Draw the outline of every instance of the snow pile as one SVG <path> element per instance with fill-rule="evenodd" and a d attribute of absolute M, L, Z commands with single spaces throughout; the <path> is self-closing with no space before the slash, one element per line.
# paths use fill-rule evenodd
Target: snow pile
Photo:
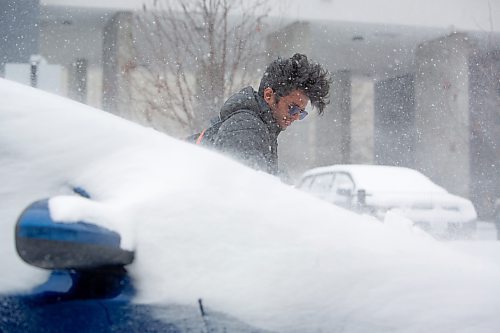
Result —
<path fill-rule="evenodd" d="M 436 332 L 496 332 L 500 327 L 500 284 L 500 266 L 452 250 L 430 238 L 414 232 L 408 228 L 393 228 L 367 216 L 360 216 L 319 200 L 282 184 L 271 176 L 251 170 L 221 156 L 80 104 L 0 80 L 0 96 L 3 101 L 0 112 L 0 253 L 5 274 L 0 275 L 0 292 L 29 289 L 47 275 L 22 263 L 13 250 L 13 225 L 21 210 L 31 202 L 44 197 L 54 197 L 49 203 L 54 217 L 68 221 L 84 219 L 112 228 L 122 233 L 124 246 L 136 250 L 136 259 L 129 269 L 139 291 L 136 302 L 195 304 L 200 297 L 209 311 L 223 311 L 257 327 L 284 332 L 329 332 L 338 331 L 361 332 L 416 332 L 426 330 Z M 71 188 L 81 186 L 92 196 L 93 201 L 71 195 Z"/>

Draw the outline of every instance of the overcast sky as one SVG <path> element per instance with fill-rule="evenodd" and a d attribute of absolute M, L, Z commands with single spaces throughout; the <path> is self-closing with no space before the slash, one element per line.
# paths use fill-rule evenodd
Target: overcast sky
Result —
<path fill-rule="evenodd" d="M 447 28 L 454 27 L 459 30 L 500 31 L 500 0 L 369 0 L 276 0 L 271 14 L 294 19 L 328 19 L 341 21 L 383 23 L 437 27 Z M 55 5 L 69 5 L 91 7 L 102 7 L 126 9 L 140 8 L 145 1 L 141 0 L 42 0 L 42 4 Z"/>

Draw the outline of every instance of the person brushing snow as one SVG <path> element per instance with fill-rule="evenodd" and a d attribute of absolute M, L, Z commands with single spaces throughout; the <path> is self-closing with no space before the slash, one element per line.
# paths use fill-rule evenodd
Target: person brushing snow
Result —
<path fill-rule="evenodd" d="M 309 102 L 321 115 L 329 101 L 329 91 L 331 82 L 330 73 L 319 64 L 310 62 L 306 55 L 298 53 L 287 59 L 279 58 L 269 64 L 262 77 L 258 91 L 254 90 L 251 86 L 245 88 L 230 97 L 224 104 L 221 109 L 218 122 L 201 132 L 191 137 L 196 143 L 212 147 L 235 158 L 254 169 L 261 170 L 274 175 L 278 175 L 278 164 L 277 141 L 278 135 L 294 122 L 305 118 L 309 114 L 305 109 Z"/>

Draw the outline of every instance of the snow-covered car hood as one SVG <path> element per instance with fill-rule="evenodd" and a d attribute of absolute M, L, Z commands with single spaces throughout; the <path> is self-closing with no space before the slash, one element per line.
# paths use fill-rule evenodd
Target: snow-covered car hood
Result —
<path fill-rule="evenodd" d="M 84 105 L 0 79 L 0 253 L 3 268 L 0 277 L 0 292 L 26 291 L 45 279 L 48 273 L 28 266 L 16 256 L 13 243 L 14 224 L 22 209 L 36 199 L 51 197 L 51 215 L 66 221 L 88 220 L 120 232 L 126 248 L 136 250 L 136 259 L 128 268 L 137 289 L 136 302 L 163 304 L 194 304 L 202 297 L 207 308 L 227 313 L 255 326 L 279 332 L 388 332 L 471 332 L 497 332 L 500 327 L 500 284 L 500 266 L 453 250 L 444 244 L 412 232 L 400 230 L 334 206 L 282 184 L 273 177 L 247 168 L 229 159 Z M 72 195 L 74 186 L 82 187 L 91 195 L 92 200 Z"/>
<path fill-rule="evenodd" d="M 383 192 L 381 193 L 368 193 L 366 199 L 367 205 L 386 210 L 396 208 L 403 212 L 406 216 L 412 220 L 420 222 L 468 222 L 477 219 L 477 214 L 473 205 L 470 200 L 447 193 L 421 193 L 415 192 L 411 193 L 401 192 Z"/>
<path fill-rule="evenodd" d="M 362 189 L 369 193 L 385 193 L 389 192 L 406 193 L 431 193 L 429 194 L 448 193 L 445 189 L 433 183 L 429 178 L 415 170 L 403 167 L 388 166 L 382 165 L 341 164 L 315 168 L 304 173 L 303 177 L 315 174 L 330 172 L 348 172 L 353 179 L 358 189 Z"/>

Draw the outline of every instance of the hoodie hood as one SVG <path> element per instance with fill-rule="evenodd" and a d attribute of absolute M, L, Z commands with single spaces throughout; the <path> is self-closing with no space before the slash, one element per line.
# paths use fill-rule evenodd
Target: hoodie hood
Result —
<path fill-rule="evenodd" d="M 248 86 L 230 97 L 223 105 L 220 112 L 220 119 L 223 120 L 227 119 L 232 113 L 241 110 L 249 110 L 256 114 L 268 127 L 271 131 L 277 134 L 281 131 L 272 114 L 272 112 L 268 105 L 265 101 L 252 87 Z"/>

